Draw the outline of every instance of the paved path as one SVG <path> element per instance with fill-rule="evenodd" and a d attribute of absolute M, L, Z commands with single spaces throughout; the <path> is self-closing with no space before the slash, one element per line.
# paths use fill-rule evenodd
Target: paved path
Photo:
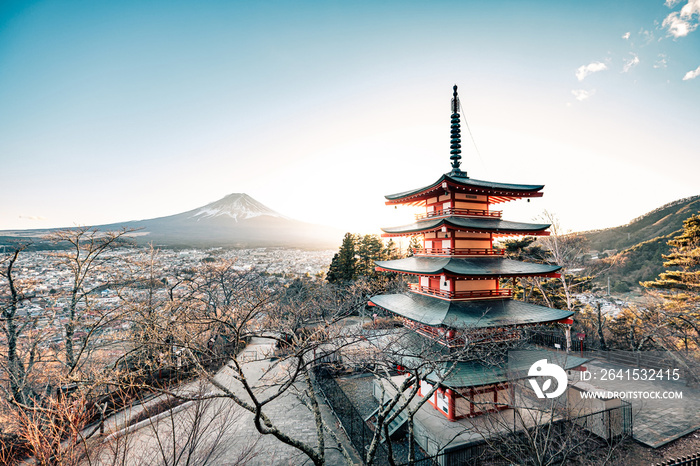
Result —
<path fill-rule="evenodd" d="M 279 429 L 297 439 L 312 445 L 316 444 L 317 437 L 312 414 L 297 398 L 291 391 L 271 402 L 263 411 Z M 307 456 L 297 450 L 282 443 L 271 435 L 261 436 L 253 430 L 252 414 L 246 412 L 239 420 L 242 427 L 241 434 L 247 436 L 251 441 L 257 439 L 257 445 L 261 453 L 253 463 L 257 464 L 270 464 L 291 465 L 312 464 Z M 272 383 L 281 375 L 285 368 L 268 358 L 272 353 L 272 346 L 268 340 L 253 339 L 244 352 L 244 356 L 249 359 L 244 369 L 250 383 L 259 387 Z M 327 436 L 326 445 L 327 464 L 332 465 L 346 464 L 340 452 L 328 447 L 332 445 L 332 439 Z M 234 387 L 238 382 L 232 379 L 233 371 L 225 368 L 215 378 L 225 386 Z M 336 422 L 327 406 L 319 399 L 326 423 L 335 427 Z M 274 391 L 274 387 L 267 390 Z"/>
<path fill-rule="evenodd" d="M 226 398 L 218 398 L 212 401 L 201 403 L 187 403 L 160 417 L 155 417 L 141 423 L 130 433 L 121 437 L 113 436 L 93 464 L 113 464 L 114 458 L 123 455 L 127 458 L 124 464 L 131 465 L 161 464 L 167 456 L 169 464 L 173 464 L 171 457 L 191 448 L 195 450 L 192 464 L 209 464 L 218 465 L 237 464 L 241 459 L 241 455 L 249 450 L 253 456 L 248 465 L 299 465 L 312 464 L 309 458 L 298 450 L 282 443 L 271 435 L 260 435 L 254 427 L 253 415 Z M 266 406 L 263 411 L 281 431 L 307 444 L 316 445 L 316 433 L 313 415 L 296 397 L 293 390 L 289 390 Z M 285 370 L 284 366 L 270 359 L 273 347 L 269 340 L 253 339 L 242 354 L 245 363 L 243 368 L 247 378 L 257 391 L 267 393 L 275 390 L 274 382 Z M 216 375 L 216 380 L 241 397 L 247 397 L 231 368 L 225 366 Z M 346 461 L 327 434 L 326 439 L 326 460 L 328 465 L 345 465 Z M 106 423 L 106 433 L 114 432 L 123 426 L 124 420 L 132 417 L 139 408 L 110 417 Z M 194 382 L 181 387 L 181 391 L 209 393 L 218 391 L 215 387 Z M 327 405 L 319 399 L 323 417 L 329 425 L 336 426 L 336 421 Z M 336 430 L 346 445 L 351 445 L 342 432 Z M 188 444 L 187 438 L 197 438 Z M 198 424 L 194 423 L 195 418 L 200 420 Z"/>
<path fill-rule="evenodd" d="M 700 429 L 700 390 L 685 386 L 685 381 L 651 380 L 628 380 L 626 370 L 635 368 L 628 366 L 611 363 L 604 360 L 596 359 L 585 365 L 592 374 L 596 374 L 596 379 L 586 382 L 596 387 L 607 391 L 630 392 L 682 392 L 682 399 L 624 399 L 632 404 L 633 410 L 633 437 L 643 444 L 656 448 L 696 430 Z M 609 376 L 606 380 L 602 380 L 602 369 L 614 369 L 622 376 L 613 380 Z"/>

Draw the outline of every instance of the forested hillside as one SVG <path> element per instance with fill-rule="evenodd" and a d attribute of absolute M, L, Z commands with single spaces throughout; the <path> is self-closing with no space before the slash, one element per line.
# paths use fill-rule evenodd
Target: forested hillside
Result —
<path fill-rule="evenodd" d="M 665 205 L 633 220 L 628 224 L 616 227 L 579 233 L 587 238 L 591 250 L 603 251 L 613 249 L 620 251 L 662 236 L 666 236 L 682 229 L 684 220 L 700 211 L 700 196 L 694 196 L 689 198 L 681 199 Z"/>
<path fill-rule="evenodd" d="M 683 229 L 683 222 L 691 216 L 700 212 L 700 195 L 669 203 L 622 226 L 608 229 L 581 233 L 588 241 L 590 249 L 599 251 L 618 250 L 617 254 L 604 260 L 611 262 L 611 269 L 600 278 L 605 281 L 609 278 L 614 291 L 625 292 L 639 285 L 640 281 L 654 280 L 663 270 L 663 256 L 669 253 L 668 241 Z"/>

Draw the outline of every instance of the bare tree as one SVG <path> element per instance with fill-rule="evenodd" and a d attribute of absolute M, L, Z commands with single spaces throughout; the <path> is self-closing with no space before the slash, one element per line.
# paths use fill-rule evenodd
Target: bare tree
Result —
<path fill-rule="evenodd" d="M 87 317 L 92 309 L 91 294 L 115 279 L 114 269 L 104 267 L 116 260 L 109 252 L 125 243 L 128 235 L 132 230 L 124 229 L 117 231 L 102 232 L 94 228 L 80 227 L 74 229 L 62 230 L 51 233 L 47 238 L 58 245 L 67 245 L 67 249 L 53 253 L 53 257 L 70 273 L 70 288 L 68 292 L 67 321 L 64 327 L 64 352 L 63 363 L 69 376 L 78 368 L 89 350 L 91 341 L 105 323 L 115 318 L 113 312 L 108 311 Z M 81 338 L 75 339 L 78 329 L 82 330 Z M 96 273 L 102 274 L 102 278 L 97 280 Z"/>
<path fill-rule="evenodd" d="M 319 361 L 333 359 L 340 348 L 357 337 L 339 324 L 340 320 L 355 311 L 359 303 L 366 304 L 365 290 L 355 287 L 342 293 L 345 299 L 341 299 L 335 286 L 310 282 L 298 283 L 288 286 L 253 271 L 236 269 L 234 261 L 224 259 L 206 263 L 191 278 L 181 285 L 186 298 L 180 300 L 181 306 L 177 312 L 170 315 L 168 345 L 178 349 L 181 367 L 196 368 L 196 373 L 216 389 L 207 398 L 220 398 L 236 404 L 251 416 L 249 422 L 262 436 L 270 436 L 306 455 L 314 464 L 325 464 L 328 447 L 343 451 L 342 444 L 321 414 L 321 409 L 314 385 L 314 368 Z M 299 411 L 309 425 L 315 426 L 316 436 L 314 441 L 299 437 L 296 431 L 285 430 L 279 422 L 280 406 L 286 404 L 305 406 Z M 154 326 L 153 341 L 166 335 L 159 326 Z M 159 388 L 163 392 L 182 397 L 171 389 Z M 201 395 L 190 395 L 187 400 L 202 400 Z M 253 346 L 242 350 L 247 341 Z M 227 360 L 222 370 L 219 362 Z"/>
<path fill-rule="evenodd" d="M 190 401 L 174 397 L 160 397 L 146 405 L 140 416 L 136 417 L 134 423 L 114 432 L 105 438 L 96 464 L 116 466 L 121 465 L 148 466 L 161 464 L 165 466 L 188 465 L 214 465 L 218 464 L 245 465 L 253 461 L 259 453 L 259 438 L 248 435 L 243 412 L 237 405 L 223 398 L 207 397 L 208 388 L 206 383 L 195 383 L 194 392 L 186 394 Z"/>
<path fill-rule="evenodd" d="M 7 375 L 9 386 L 2 386 L 3 391 L 9 389 L 9 395 L 15 402 L 25 404 L 30 403 L 29 395 L 32 390 L 28 382 L 28 378 L 32 371 L 37 360 L 39 338 L 26 339 L 22 338 L 34 330 L 36 319 L 20 316 L 18 312 L 23 302 L 31 299 L 34 295 L 31 283 L 24 280 L 18 280 L 15 276 L 15 268 L 21 253 L 27 246 L 20 246 L 1 260 L 2 272 L 0 276 L 3 280 L 2 284 L 6 286 L 8 294 L 1 297 L 1 316 L 2 330 L 4 338 L 1 364 L 2 372 Z"/>
<path fill-rule="evenodd" d="M 37 405 L 31 406 L 5 403 L 6 407 L 14 411 L 12 430 L 15 432 L 15 450 L 9 445 L 3 445 L 2 452 L 10 460 L 5 464 L 13 464 L 26 454 L 32 457 L 35 464 L 42 466 L 57 465 L 63 465 L 67 466 L 78 465 L 85 461 L 90 462 L 91 451 L 86 442 L 83 431 L 89 422 L 91 413 L 89 400 L 81 395 L 76 397 L 47 398 L 43 401 L 41 406 Z"/>

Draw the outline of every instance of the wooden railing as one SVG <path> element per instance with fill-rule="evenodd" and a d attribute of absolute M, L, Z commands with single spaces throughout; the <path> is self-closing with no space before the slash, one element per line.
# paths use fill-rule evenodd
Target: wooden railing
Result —
<path fill-rule="evenodd" d="M 464 340 L 458 332 L 452 329 L 447 329 L 440 327 L 434 327 L 416 322 L 402 317 L 401 319 L 405 327 L 412 329 L 422 335 L 437 341 L 442 344 L 451 347 L 460 346 L 464 345 Z"/>
<path fill-rule="evenodd" d="M 455 215 L 458 216 L 471 216 L 495 218 L 502 218 L 502 211 L 495 211 L 483 209 L 468 209 L 448 208 L 445 209 L 433 211 L 422 214 L 416 214 L 415 218 L 418 220 L 429 218 L 447 216 Z"/>
<path fill-rule="evenodd" d="M 504 249 L 483 248 L 414 248 L 412 251 L 414 255 L 424 256 L 431 255 L 460 256 L 500 256 L 504 255 L 505 251 Z"/>
<path fill-rule="evenodd" d="M 408 284 L 411 290 L 418 293 L 452 299 L 484 298 L 505 297 L 512 297 L 512 289 L 487 290 L 452 291 L 442 290 L 437 290 L 415 284 Z"/>
<path fill-rule="evenodd" d="M 442 327 L 435 327 L 418 323 L 406 318 L 400 318 L 404 326 L 413 330 L 446 346 L 451 347 L 462 346 L 469 342 L 473 343 L 480 342 L 488 342 L 493 343 L 517 340 L 522 337 L 522 333 L 519 329 L 513 328 L 473 329 L 454 329 Z"/>

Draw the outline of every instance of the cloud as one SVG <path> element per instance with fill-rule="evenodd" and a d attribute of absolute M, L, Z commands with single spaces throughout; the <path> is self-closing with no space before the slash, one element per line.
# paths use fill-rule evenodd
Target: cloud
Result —
<path fill-rule="evenodd" d="M 680 11 L 671 13 L 664 19 L 662 26 L 667 29 L 669 34 L 676 38 L 687 36 L 691 32 L 695 30 L 698 26 L 698 18 L 700 15 L 700 0 L 687 0 L 687 3 L 682 7 Z M 674 6 L 679 2 L 671 1 L 672 2 L 667 1 L 666 6 Z M 673 3 L 673 5 L 669 5 L 669 3 Z"/>
<path fill-rule="evenodd" d="M 628 32 L 624 34 L 620 37 L 623 39 L 628 40 L 630 38 L 631 34 L 632 33 Z"/>
<path fill-rule="evenodd" d="M 662 26 L 668 29 L 669 34 L 677 38 L 686 36 L 698 26 L 693 26 L 690 22 L 681 18 L 678 12 L 674 12 L 667 16 L 663 21 Z"/>
<path fill-rule="evenodd" d="M 586 100 L 595 94 L 595 90 L 589 91 L 588 91 L 580 89 L 578 90 L 572 90 L 572 93 L 578 101 L 582 101 Z"/>
<path fill-rule="evenodd" d="M 696 77 L 700 76 L 700 66 L 694 70 L 688 72 L 684 75 L 683 80 L 684 81 L 696 78 Z"/>
<path fill-rule="evenodd" d="M 678 4 L 682 0 L 666 0 L 664 4 L 665 4 L 666 7 L 672 8 Z"/>
<path fill-rule="evenodd" d="M 667 62 L 666 55 L 664 54 L 659 54 L 658 56 L 658 60 L 654 63 L 653 67 L 658 69 L 659 68 L 666 68 L 667 66 Z"/>
<path fill-rule="evenodd" d="M 578 68 L 576 72 L 576 76 L 580 82 L 587 76 L 593 73 L 605 70 L 608 68 L 604 63 L 600 62 L 593 62 L 588 65 L 584 65 Z"/>
<path fill-rule="evenodd" d="M 638 33 L 640 37 L 641 35 L 642 41 L 643 43 L 647 44 L 651 43 L 654 39 L 654 32 L 651 30 L 646 30 L 642 27 Z"/>
<path fill-rule="evenodd" d="M 623 68 L 623 73 L 629 72 L 631 68 L 632 68 L 640 63 L 640 59 L 639 58 L 636 54 L 631 54 L 633 55 L 631 59 L 625 60 L 625 62 Z"/>
<path fill-rule="evenodd" d="M 39 221 L 43 221 L 48 219 L 46 217 L 38 216 L 19 215 L 19 218 L 24 219 Z"/>

